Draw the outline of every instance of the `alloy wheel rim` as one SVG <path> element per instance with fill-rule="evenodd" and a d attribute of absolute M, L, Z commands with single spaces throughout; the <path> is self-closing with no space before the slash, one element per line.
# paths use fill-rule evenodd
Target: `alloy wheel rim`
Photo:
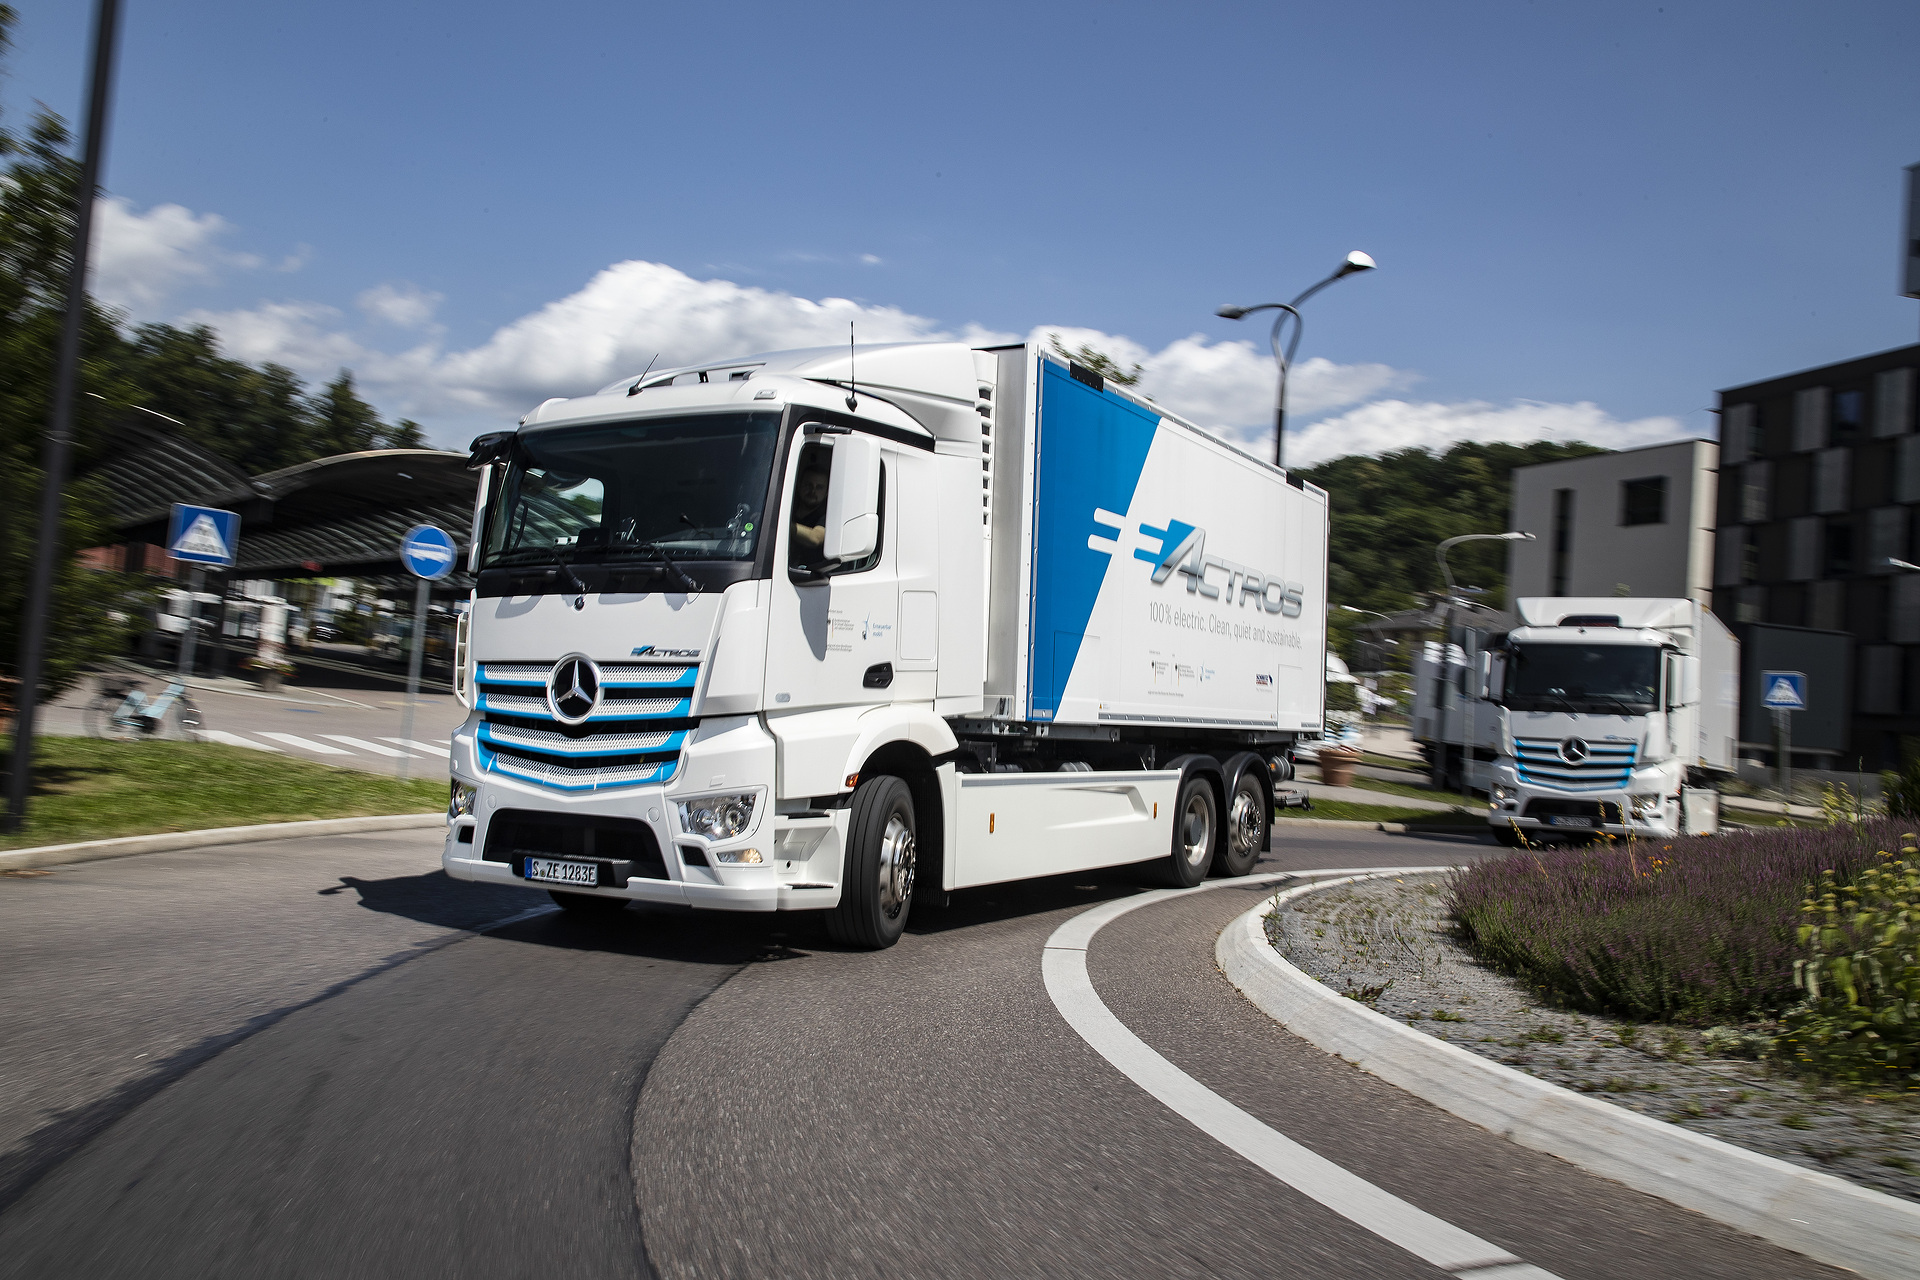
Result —
<path fill-rule="evenodd" d="M 1261 830 L 1259 803 L 1255 797 L 1244 790 L 1236 794 L 1229 822 L 1230 836 L 1235 852 L 1241 854 L 1257 849 L 1260 842 Z"/>
<path fill-rule="evenodd" d="M 910 900 L 914 884 L 917 857 L 915 836 L 910 826 L 898 812 L 890 816 L 881 840 L 878 873 L 879 902 L 882 912 L 889 920 L 897 918 Z"/>
<path fill-rule="evenodd" d="M 1211 854 L 1211 812 L 1205 796 L 1197 792 L 1190 797 L 1182 817 L 1182 839 L 1185 859 L 1190 866 L 1197 866 Z"/>

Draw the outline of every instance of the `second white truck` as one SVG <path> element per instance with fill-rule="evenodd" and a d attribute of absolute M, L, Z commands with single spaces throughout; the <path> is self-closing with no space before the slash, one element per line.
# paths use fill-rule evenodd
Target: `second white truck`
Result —
<path fill-rule="evenodd" d="M 1502 842 L 1583 840 L 1598 835 L 1668 838 L 1717 830 L 1718 796 L 1712 781 L 1734 769 L 1738 718 L 1738 642 L 1710 610 L 1690 599 L 1535 597 L 1517 601 L 1518 625 L 1505 630 L 1480 622 L 1455 626 L 1451 645 L 1428 644 L 1415 660 L 1414 737 L 1427 748 L 1436 784 L 1486 793 L 1490 823 Z"/>
<path fill-rule="evenodd" d="M 454 738 L 446 869 L 453 877 L 546 890 L 572 910 L 616 909 L 634 899 L 734 910 L 823 910 L 842 941 L 884 947 L 900 936 L 913 901 L 969 886 L 1119 864 L 1158 862 L 1175 884 L 1248 871 L 1268 842 L 1274 795 L 1269 763 L 1323 726 L 1327 496 L 1083 368 L 1036 348 L 933 343 L 774 353 L 627 378 L 591 396 L 545 403 L 518 427 L 474 442 L 481 479 L 472 564 L 479 582 L 457 646 L 458 691 L 472 711 Z"/>

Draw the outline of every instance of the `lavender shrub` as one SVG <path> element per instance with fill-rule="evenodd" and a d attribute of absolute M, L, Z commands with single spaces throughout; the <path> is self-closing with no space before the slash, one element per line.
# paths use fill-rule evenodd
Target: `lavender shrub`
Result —
<path fill-rule="evenodd" d="M 1808 890 L 1830 869 L 1844 882 L 1875 860 L 1876 851 L 1898 849 L 1911 820 L 1882 820 L 1854 826 L 1747 833 L 1661 843 L 1627 842 L 1521 852 L 1459 872 L 1451 883 L 1449 904 L 1464 943 L 1483 960 L 1582 1009 L 1639 1019 L 1719 1023 L 1773 1016 L 1802 997 L 1794 982 L 1794 961 L 1804 954 L 1795 934 Z"/>

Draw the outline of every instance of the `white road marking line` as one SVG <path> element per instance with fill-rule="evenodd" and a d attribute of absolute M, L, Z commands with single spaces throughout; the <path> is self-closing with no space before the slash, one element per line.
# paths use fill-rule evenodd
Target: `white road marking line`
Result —
<path fill-rule="evenodd" d="M 1051 1000 L 1068 1024 L 1115 1068 L 1196 1127 L 1289 1186 L 1381 1238 L 1454 1275 L 1481 1280 L 1558 1280 L 1554 1275 L 1395 1196 L 1285 1136 L 1198 1082 L 1149 1047 L 1110 1011 L 1093 987 L 1086 966 L 1086 950 L 1101 927 L 1124 914 L 1171 897 L 1328 872 L 1293 873 L 1211 881 L 1193 889 L 1155 891 L 1093 907 L 1062 924 L 1049 938 L 1043 950 L 1042 975 Z M 1390 871 L 1411 874 L 1452 868 L 1344 868 L 1332 874 Z"/>
<path fill-rule="evenodd" d="M 350 755 L 351 753 L 340 748 L 309 740 L 289 733 L 268 731 L 255 731 L 262 737 L 269 738 L 303 750 L 321 754 L 334 755 Z"/>
<path fill-rule="evenodd" d="M 407 748 L 418 753 L 434 757 L 446 758 L 449 754 L 449 747 L 445 745 L 437 746 L 431 743 L 418 740 L 391 737 L 381 739 L 388 743 Z"/>
<path fill-rule="evenodd" d="M 341 743 L 349 747 L 390 758 L 404 758 L 408 753 L 376 743 L 348 736 L 335 734 L 320 735 L 331 741 Z"/>
<path fill-rule="evenodd" d="M 261 751 L 279 753 L 282 749 L 258 742 L 234 733 L 216 730 L 200 730 L 200 737 L 205 740 L 231 745 L 245 747 Z"/>

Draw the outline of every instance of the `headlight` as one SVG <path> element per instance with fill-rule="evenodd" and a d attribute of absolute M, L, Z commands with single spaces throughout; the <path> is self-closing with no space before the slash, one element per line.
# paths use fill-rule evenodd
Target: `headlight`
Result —
<path fill-rule="evenodd" d="M 716 861 L 723 864 L 760 864 L 763 860 L 760 851 L 754 848 L 720 850 L 712 854 Z"/>
<path fill-rule="evenodd" d="M 711 796 L 677 802 L 681 826 L 686 833 L 713 839 L 726 839 L 740 835 L 750 829 L 756 797 L 754 793 Z"/>
<path fill-rule="evenodd" d="M 1503 802 L 1513 794 L 1510 788 L 1500 783 L 1494 783 L 1491 787 L 1491 798 L 1497 802 Z"/>
<path fill-rule="evenodd" d="M 1662 807 L 1663 797 L 1657 794 L 1630 795 L 1630 802 L 1634 816 L 1644 818 L 1656 816 Z"/>
<path fill-rule="evenodd" d="M 450 784 L 450 796 L 447 813 L 449 821 L 460 817 L 472 815 L 477 791 L 475 787 L 453 779 Z"/>

